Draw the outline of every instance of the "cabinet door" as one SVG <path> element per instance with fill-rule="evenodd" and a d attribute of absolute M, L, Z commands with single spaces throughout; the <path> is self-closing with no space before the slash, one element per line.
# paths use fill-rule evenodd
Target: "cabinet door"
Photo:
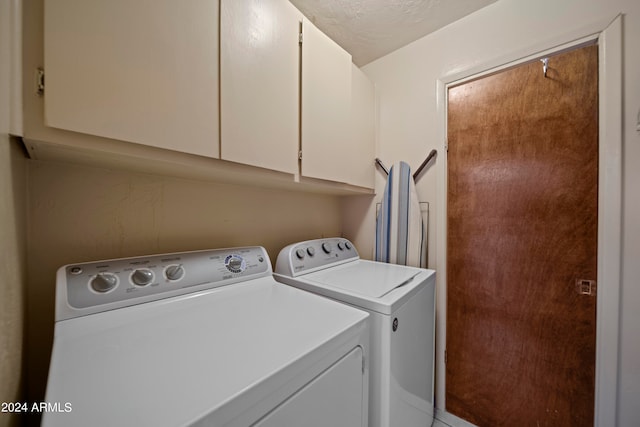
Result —
<path fill-rule="evenodd" d="M 301 15 L 288 1 L 276 0 L 221 0 L 221 158 L 228 160 L 290 173 L 298 173 L 297 155 L 299 144 L 299 45 L 298 38 Z"/>
<path fill-rule="evenodd" d="M 219 157 L 218 78 L 218 52 L 219 4 L 218 0 L 192 0 L 179 2 L 170 0 L 45 0 L 45 121 L 48 126 L 211 157 Z"/>
<path fill-rule="evenodd" d="M 375 89 L 373 84 L 359 68 L 352 64 L 351 111 L 350 122 L 351 138 L 345 146 L 344 157 L 350 162 L 345 171 L 349 171 L 348 183 L 368 188 L 374 188 L 375 170 Z"/>
<path fill-rule="evenodd" d="M 303 176 L 348 183 L 350 175 L 350 160 L 343 150 L 350 138 L 349 120 L 351 107 L 351 56 L 317 28 L 308 20 L 304 18 L 303 22 L 301 102 L 301 138 L 302 160 L 301 172 Z"/>

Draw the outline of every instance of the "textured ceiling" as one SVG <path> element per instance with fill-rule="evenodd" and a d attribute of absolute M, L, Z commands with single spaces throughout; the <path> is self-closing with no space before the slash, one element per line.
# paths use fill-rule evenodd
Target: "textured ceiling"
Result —
<path fill-rule="evenodd" d="M 351 54 L 356 65 L 362 66 L 397 49 L 496 1 L 497 0 L 290 0 L 308 19 Z"/>

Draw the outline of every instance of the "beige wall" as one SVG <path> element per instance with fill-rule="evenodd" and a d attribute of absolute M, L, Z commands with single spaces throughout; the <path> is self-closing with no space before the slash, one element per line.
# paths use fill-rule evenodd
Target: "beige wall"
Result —
<path fill-rule="evenodd" d="M 26 274 L 26 162 L 21 148 L 17 142 L 9 138 L 6 132 L 0 132 L 0 139 L 0 340 L 0 402 L 14 402 L 22 400 L 23 347 L 24 315 Z M 18 417 L 2 413 L 0 417 L 0 426 L 14 425 Z"/>
<path fill-rule="evenodd" d="M 261 245 L 266 248 L 273 262 L 281 248 L 294 241 L 340 235 L 341 229 L 339 197 L 236 186 L 85 167 L 76 165 L 31 160 L 29 170 L 29 243 L 28 328 L 27 335 L 28 357 L 28 398 L 36 400 L 43 399 L 53 335 L 55 273 L 57 268 L 67 263 L 168 252 L 250 245 Z"/>
<path fill-rule="evenodd" d="M 418 166 L 428 151 L 436 147 L 440 152 L 433 170 L 427 171 L 417 186 L 420 199 L 430 203 L 429 266 L 440 265 L 436 232 L 441 223 L 437 213 L 445 212 L 444 207 L 438 205 L 439 191 L 444 191 L 444 183 L 440 181 L 446 159 L 442 152 L 441 117 L 437 109 L 437 80 L 452 75 L 463 75 L 465 70 L 477 69 L 485 64 L 499 65 L 520 52 L 532 53 L 554 47 L 558 39 L 584 32 L 586 28 L 604 27 L 619 14 L 623 13 L 623 187 L 623 245 L 620 323 L 620 335 L 617 416 L 619 426 L 640 425 L 640 287 L 638 281 L 640 266 L 637 260 L 640 249 L 640 192 L 636 191 L 640 178 L 640 134 L 636 129 L 640 107 L 640 52 L 637 46 L 640 36 L 640 2 L 633 0 L 501 0 L 362 68 L 376 85 L 379 99 L 379 155 L 388 166 L 398 160 L 408 161 L 413 168 Z M 345 235 L 357 234 L 358 230 L 345 227 Z M 369 203 L 369 201 L 350 199 L 352 205 Z M 370 212 L 366 206 L 357 206 L 353 211 Z M 438 293 L 446 293 L 445 285 L 439 282 Z M 379 179 L 376 192 L 381 193 L 383 185 Z M 363 216 L 366 221 L 373 222 L 373 215 Z"/>
<path fill-rule="evenodd" d="M 0 0 L 0 402 L 14 402 L 23 400 L 23 343 L 25 302 L 26 266 L 26 161 L 20 144 L 9 137 L 11 114 L 11 48 L 10 17 L 12 10 L 8 0 Z M 0 426 L 9 426 L 18 425 L 19 419 L 17 415 L 0 413 Z"/>

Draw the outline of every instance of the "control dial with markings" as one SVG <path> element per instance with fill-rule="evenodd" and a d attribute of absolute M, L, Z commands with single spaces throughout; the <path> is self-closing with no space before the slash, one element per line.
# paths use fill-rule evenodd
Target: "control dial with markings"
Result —
<path fill-rule="evenodd" d="M 108 292 L 112 290 L 117 286 L 118 282 L 117 276 L 111 273 L 100 273 L 90 280 L 90 287 L 96 292 L 100 293 L 104 293 Z"/>
<path fill-rule="evenodd" d="M 328 242 L 324 242 L 323 244 L 322 242 L 322 247 L 323 251 L 327 254 L 330 254 L 332 251 L 332 247 L 330 243 Z"/>
<path fill-rule="evenodd" d="M 243 272 L 246 268 L 246 262 L 241 256 L 236 254 L 231 254 L 233 255 L 228 255 L 225 259 L 225 265 L 228 270 L 233 273 L 239 273 Z"/>
<path fill-rule="evenodd" d="M 165 276 L 168 280 L 175 281 L 179 280 L 180 279 L 184 276 L 185 271 L 181 263 L 168 266 L 165 270 Z"/>
<path fill-rule="evenodd" d="M 148 285 L 152 282 L 154 278 L 154 274 L 151 270 L 144 268 L 146 269 L 137 269 L 133 272 L 131 276 L 131 280 L 134 285 L 140 286 L 144 286 Z"/>

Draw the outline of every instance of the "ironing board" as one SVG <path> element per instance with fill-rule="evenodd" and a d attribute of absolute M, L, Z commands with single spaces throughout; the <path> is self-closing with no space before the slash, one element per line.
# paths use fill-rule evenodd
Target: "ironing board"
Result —
<path fill-rule="evenodd" d="M 390 168 L 381 205 L 376 221 L 376 237 L 375 260 L 383 262 L 426 268 L 427 264 L 427 248 L 426 231 L 414 182 L 409 165 L 404 162 L 398 162 Z"/>

